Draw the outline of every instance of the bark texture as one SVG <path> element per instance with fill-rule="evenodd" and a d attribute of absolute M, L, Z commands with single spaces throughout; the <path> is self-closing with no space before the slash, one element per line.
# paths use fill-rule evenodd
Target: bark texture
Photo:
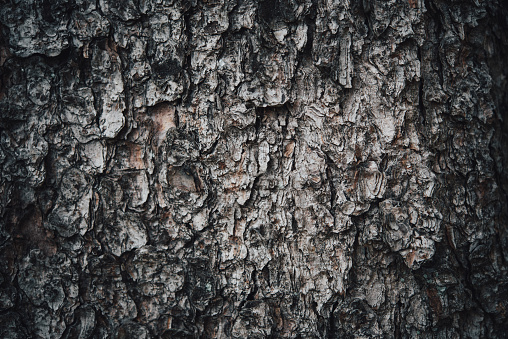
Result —
<path fill-rule="evenodd" d="M 203 1 L 121 0 L 10 0 L 0 2 L 0 338 L 113 338 L 505 338 L 508 330 L 507 126 L 508 36 L 507 8 L 501 0 L 446 1 L 442 0 L 211 0 Z"/>

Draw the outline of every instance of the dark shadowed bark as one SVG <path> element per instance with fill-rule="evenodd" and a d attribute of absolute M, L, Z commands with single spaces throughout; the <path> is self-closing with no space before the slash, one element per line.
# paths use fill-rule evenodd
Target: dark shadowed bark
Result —
<path fill-rule="evenodd" d="M 502 0 L 261 0 L 146 0 L 2 0 L 0 4 L 0 338 L 505 338 L 508 334 L 508 230 L 507 226 L 508 158 L 508 11 Z"/>

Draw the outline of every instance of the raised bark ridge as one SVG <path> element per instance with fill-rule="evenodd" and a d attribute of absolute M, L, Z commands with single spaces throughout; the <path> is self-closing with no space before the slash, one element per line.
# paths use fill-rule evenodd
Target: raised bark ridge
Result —
<path fill-rule="evenodd" d="M 0 4 L 0 115 L 0 337 L 5 338 L 53 338 L 314 337 L 501 338 L 506 336 L 508 299 L 507 166 L 507 10 L 499 1 L 297 1 L 293 0 L 235 1 L 23 1 Z"/>

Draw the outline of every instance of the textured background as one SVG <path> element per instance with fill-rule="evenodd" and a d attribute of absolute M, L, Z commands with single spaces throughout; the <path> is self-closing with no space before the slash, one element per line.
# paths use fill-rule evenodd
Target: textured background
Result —
<path fill-rule="evenodd" d="M 508 11 L 501 0 L 444 1 L 255 0 L 164 1 L 0 0 L 0 338 L 267 338 L 457 338 L 506 338 L 508 298 L 508 231 L 507 227 L 508 153 L 507 133 Z"/>

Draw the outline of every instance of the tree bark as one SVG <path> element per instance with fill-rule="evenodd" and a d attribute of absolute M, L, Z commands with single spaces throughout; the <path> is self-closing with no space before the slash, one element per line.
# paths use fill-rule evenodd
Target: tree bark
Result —
<path fill-rule="evenodd" d="M 501 0 L 389 0 L 385 1 L 277 0 L 138 1 L 9 0 L 0 3 L 0 338 L 505 338 L 508 328 L 508 230 L 507 226 L 508 158 L 508 10 Z"/>

